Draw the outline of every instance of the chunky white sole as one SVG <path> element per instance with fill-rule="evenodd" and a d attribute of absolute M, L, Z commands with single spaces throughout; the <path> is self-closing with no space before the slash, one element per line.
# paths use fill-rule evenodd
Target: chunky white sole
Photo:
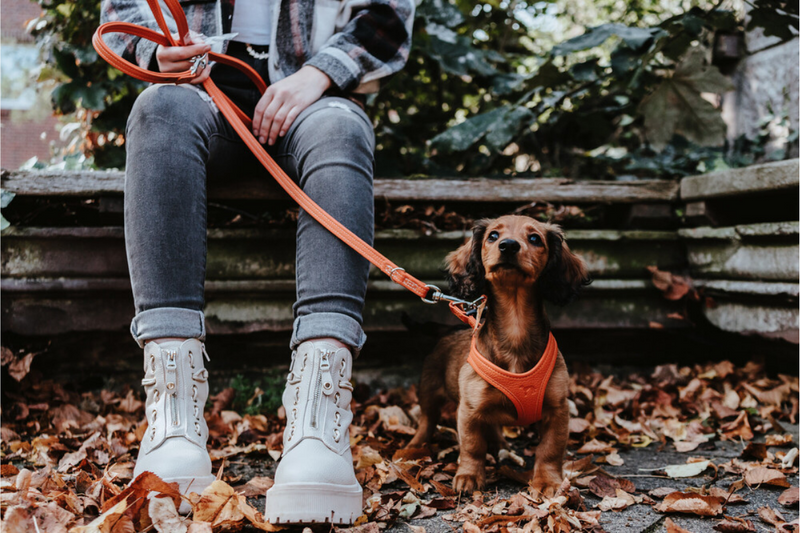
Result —
<path fill-rule="evenodd" d="M 320 523 L 343 524 L 352 524 L 362 513 L 362 487 L 357 484 L 348 486 L 320 483 L 291 483 L 272 487 L 266 493 L 266 514 L 265 519 L 272 524 L 311 524 Z"/>

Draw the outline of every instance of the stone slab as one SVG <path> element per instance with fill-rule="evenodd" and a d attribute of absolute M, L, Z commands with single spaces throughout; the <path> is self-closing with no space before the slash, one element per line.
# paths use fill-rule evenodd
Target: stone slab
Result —
<path fill-rule="evenodd" d="M 682 178 L 680 188 L 680 196 L 682 201 L 701 200 L 711 198 L 718 198 L 762 192 L 789 191 L 795 190 L 795 195 L 800 183 L 800 166 L 797 159 L 749 166 L 745 168 L 731 169 L 698 176 Z"/>

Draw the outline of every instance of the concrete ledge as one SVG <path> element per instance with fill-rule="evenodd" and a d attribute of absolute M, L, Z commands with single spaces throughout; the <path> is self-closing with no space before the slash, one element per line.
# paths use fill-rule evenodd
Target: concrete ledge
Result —
<path fill-rule="evenodd" d="M 19 228 L 11 226 L 3 235 L 0 273 L 5 278 L 123 278 L 128 275 L 122 227 L 90 228 Z M 647 276 L 645 266 L 656 265 L 663 269 L 682 268 L 685 263 L 684 251 L 674 232 L 655 231 L 576 230 L 565 233 L 574 251 L 583 255 L 593 275 L 598 278 L 642 278 Z M 295 279 L 295 232 L 252 229 L 215 229 L 208 232 L 207 278 L 212 281 Z M 448 232 L 427 236 L 416 231 L 393 230 L 377 232 L 375 241 L 377 249 L 416 277 L 442 280 L 441 268 L 445 256 L 463 242 L 467 232 Z M 373 268 L 372 276 L 377 280 L 385 280 L 385 276 Z"/>
<path fill-rule="evenodd" d="M 703 175 L 684 178 L 680 183 L 680 196 L 682 201 L 693 201 L 714 198 L 721 198 L 751 193 L 796 190 L 800 184 L 800 165 L 798 159 L 749 166 L 745 168 L 725 170 Z"/>
<path fill-rule="evenodd" d="M 376 178 L 374 197 L 394 201 L 425 201 L 429 202 L 452 201 L 507 202 L 607 203 L 674 202 L 678 200 L 679 183 L 669 180 L 643 180 L 632 182 L 594 181 L 576 181 L 564 178 L 526 178 L 498 179 L 492 178 L 444 179 L 440 178 L 400 179 Z M 23 196 L 88 197 L 122 195 L 124 188 L 124 173 L 120 171 L 16 171 L 2 170 L 2 188 Z M 251 175 L 233 183 L 209 184 L 209 199 L 290 200 L 274 181 Z"/>
<path fill-rule="evenodd" d="M 710 278 L 796 282 L 800 276 L 800 249 L 797 244 L 800 225 L 796 222 L 781 222 L 744 225 L 721 228 L 704 227 L 678 230 L 678 234 L 686 244 L 687 258 L 692 276 L 696 279 Z"/>

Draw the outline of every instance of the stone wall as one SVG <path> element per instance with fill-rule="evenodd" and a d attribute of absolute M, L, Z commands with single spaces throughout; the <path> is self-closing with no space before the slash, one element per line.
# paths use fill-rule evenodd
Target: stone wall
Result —
<path fill-rule="evenodd" d="M 762 29 L 758 28 L 745 35 L 743 56 L 732 75 L 732 79 L 735 89 L 723 97 L 723 117 L 728 126 L 728 138 L 731 142 L 742 134 L 751 139 L 757 135 L 762 118 L 771 112 L 778 114 L 786 107 L 790 121 L 790 129 L 798 130 L 798 93 L 800 89 L 800 41 L 796 38 L 780 45 L 777 37 L 765 37 Z M 773 136 L 786 136 L 786 131 L 774 131 Z M 787 156 L 798 157 L 796 146 Z"/>

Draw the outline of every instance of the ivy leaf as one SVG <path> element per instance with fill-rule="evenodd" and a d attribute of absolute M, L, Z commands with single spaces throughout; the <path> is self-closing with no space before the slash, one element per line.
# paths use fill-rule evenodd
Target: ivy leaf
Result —
<path fill-rule="evenodd" d="M 486 139 L 488 146 L 494 150 L 501 151 L 506 148 L 522 127 L 533 119 L 534 115 L 530 110 L 524 107 L 514 107 L 506 112 L 503 116 L 497 119 L 490 127 Z"/>
<path fill-rule="evenodd" d="M 424 0 L 417 8 L 417 16 L 423 18 L 427 21 L 441 24 L 449 28 L 453 28 L 464 22 L 464 16 L 458 7 L 446 0 Z"/>
<path fill-rule="evenodd" d="M 698 48 L 692 50 L 676 68 L 672 77 L 665 79 L 652 93 L 642 100 L 638 110 L 643 114 L 646 133 L 649 141 L 658 149 L 662 149 L 675 133 L 679 133 L 695 143 L 708 146 L 723 144 L 726 128 L 719 111 L 699 93 L 713 93 L 718 94 L 731 89 L 732 85 L 715 67 L 704 64 L 703 51 Z"/>
<path fill-rule="evenodd" d="M 93 110 L 103 110 L 105 107 L 104 97 L 106 92 L 101 86 L 95 84 L 90 86 L 85 86 L 77 88 L 74 93 L 76 97 L 80 98 L 82 107 Z"/>
<path fill-rule="evenodd" d="M 439 62 L 443 70 L 458 76 L 466 76 L 472 73 L 488 77 L 497 74 L 496 70 L 488 60 L 496 61 L 503 58 L 495 52 L 486 52 L 473 46 L 470 39 L 460 35 L 443 25 L 436 23 L 428 23 L 425 28 L 430 38 L 430 54 L 432 58 Z"/>
<path fill-rule="evenodd" d="M 651 43 L 654 38 L 665 34 L 664 30 L 657 28 L 642 28 L 630 27 L 616 23 L 610 23 L 592 28 L 582 35 L 555 46 L 552 51 L 553 56 L 561 56 L 593 48 L 602 44 L 612 36 L 618 36 L 633 50 L 638 51 Z"/>
<path fill-rule="evenodd" d="M 783 41 L 788 41 L 795 37 L 798 29 L 797 2 L 794 0 L 787 2 L 779 0 L 756 0 L 754 8 L 748 13 L 750 20 L 747 26 L 747 31 L 751 31 L 758 27 L 763 28 L 764 36 L 774 36 L 779 38 Z"/>
<path fill-rule="evenodd" d="M 432 148 L 445 152 L 453 152 L 466 150 L 481 139 L 487 132 L 492 124 L 499 118 L 505 114 L 509 106 L 505 106 L 474 116 L 434 137 L 431 141 Z"/>
<path fill-rule="evenodd" d="M 499 151 L 506 147 L 526 123 L 533 119 L 534 115 L 529 109 L 519 106 L 506 105 L 491 111 L 475 116 L 450 129 L 435 137 L 432 141 L 432 147 L 445 152 L 461 151 L 466 150 L 484 138 L 489 148 Z"/>
<path fill-rule="evenodd" d="M 527 78 L 528 77 L 513 73 L 501 73 L 491 78 L 492 90 L 495 95 L 503 96 L 514 92 L 522 87 Z"/>

